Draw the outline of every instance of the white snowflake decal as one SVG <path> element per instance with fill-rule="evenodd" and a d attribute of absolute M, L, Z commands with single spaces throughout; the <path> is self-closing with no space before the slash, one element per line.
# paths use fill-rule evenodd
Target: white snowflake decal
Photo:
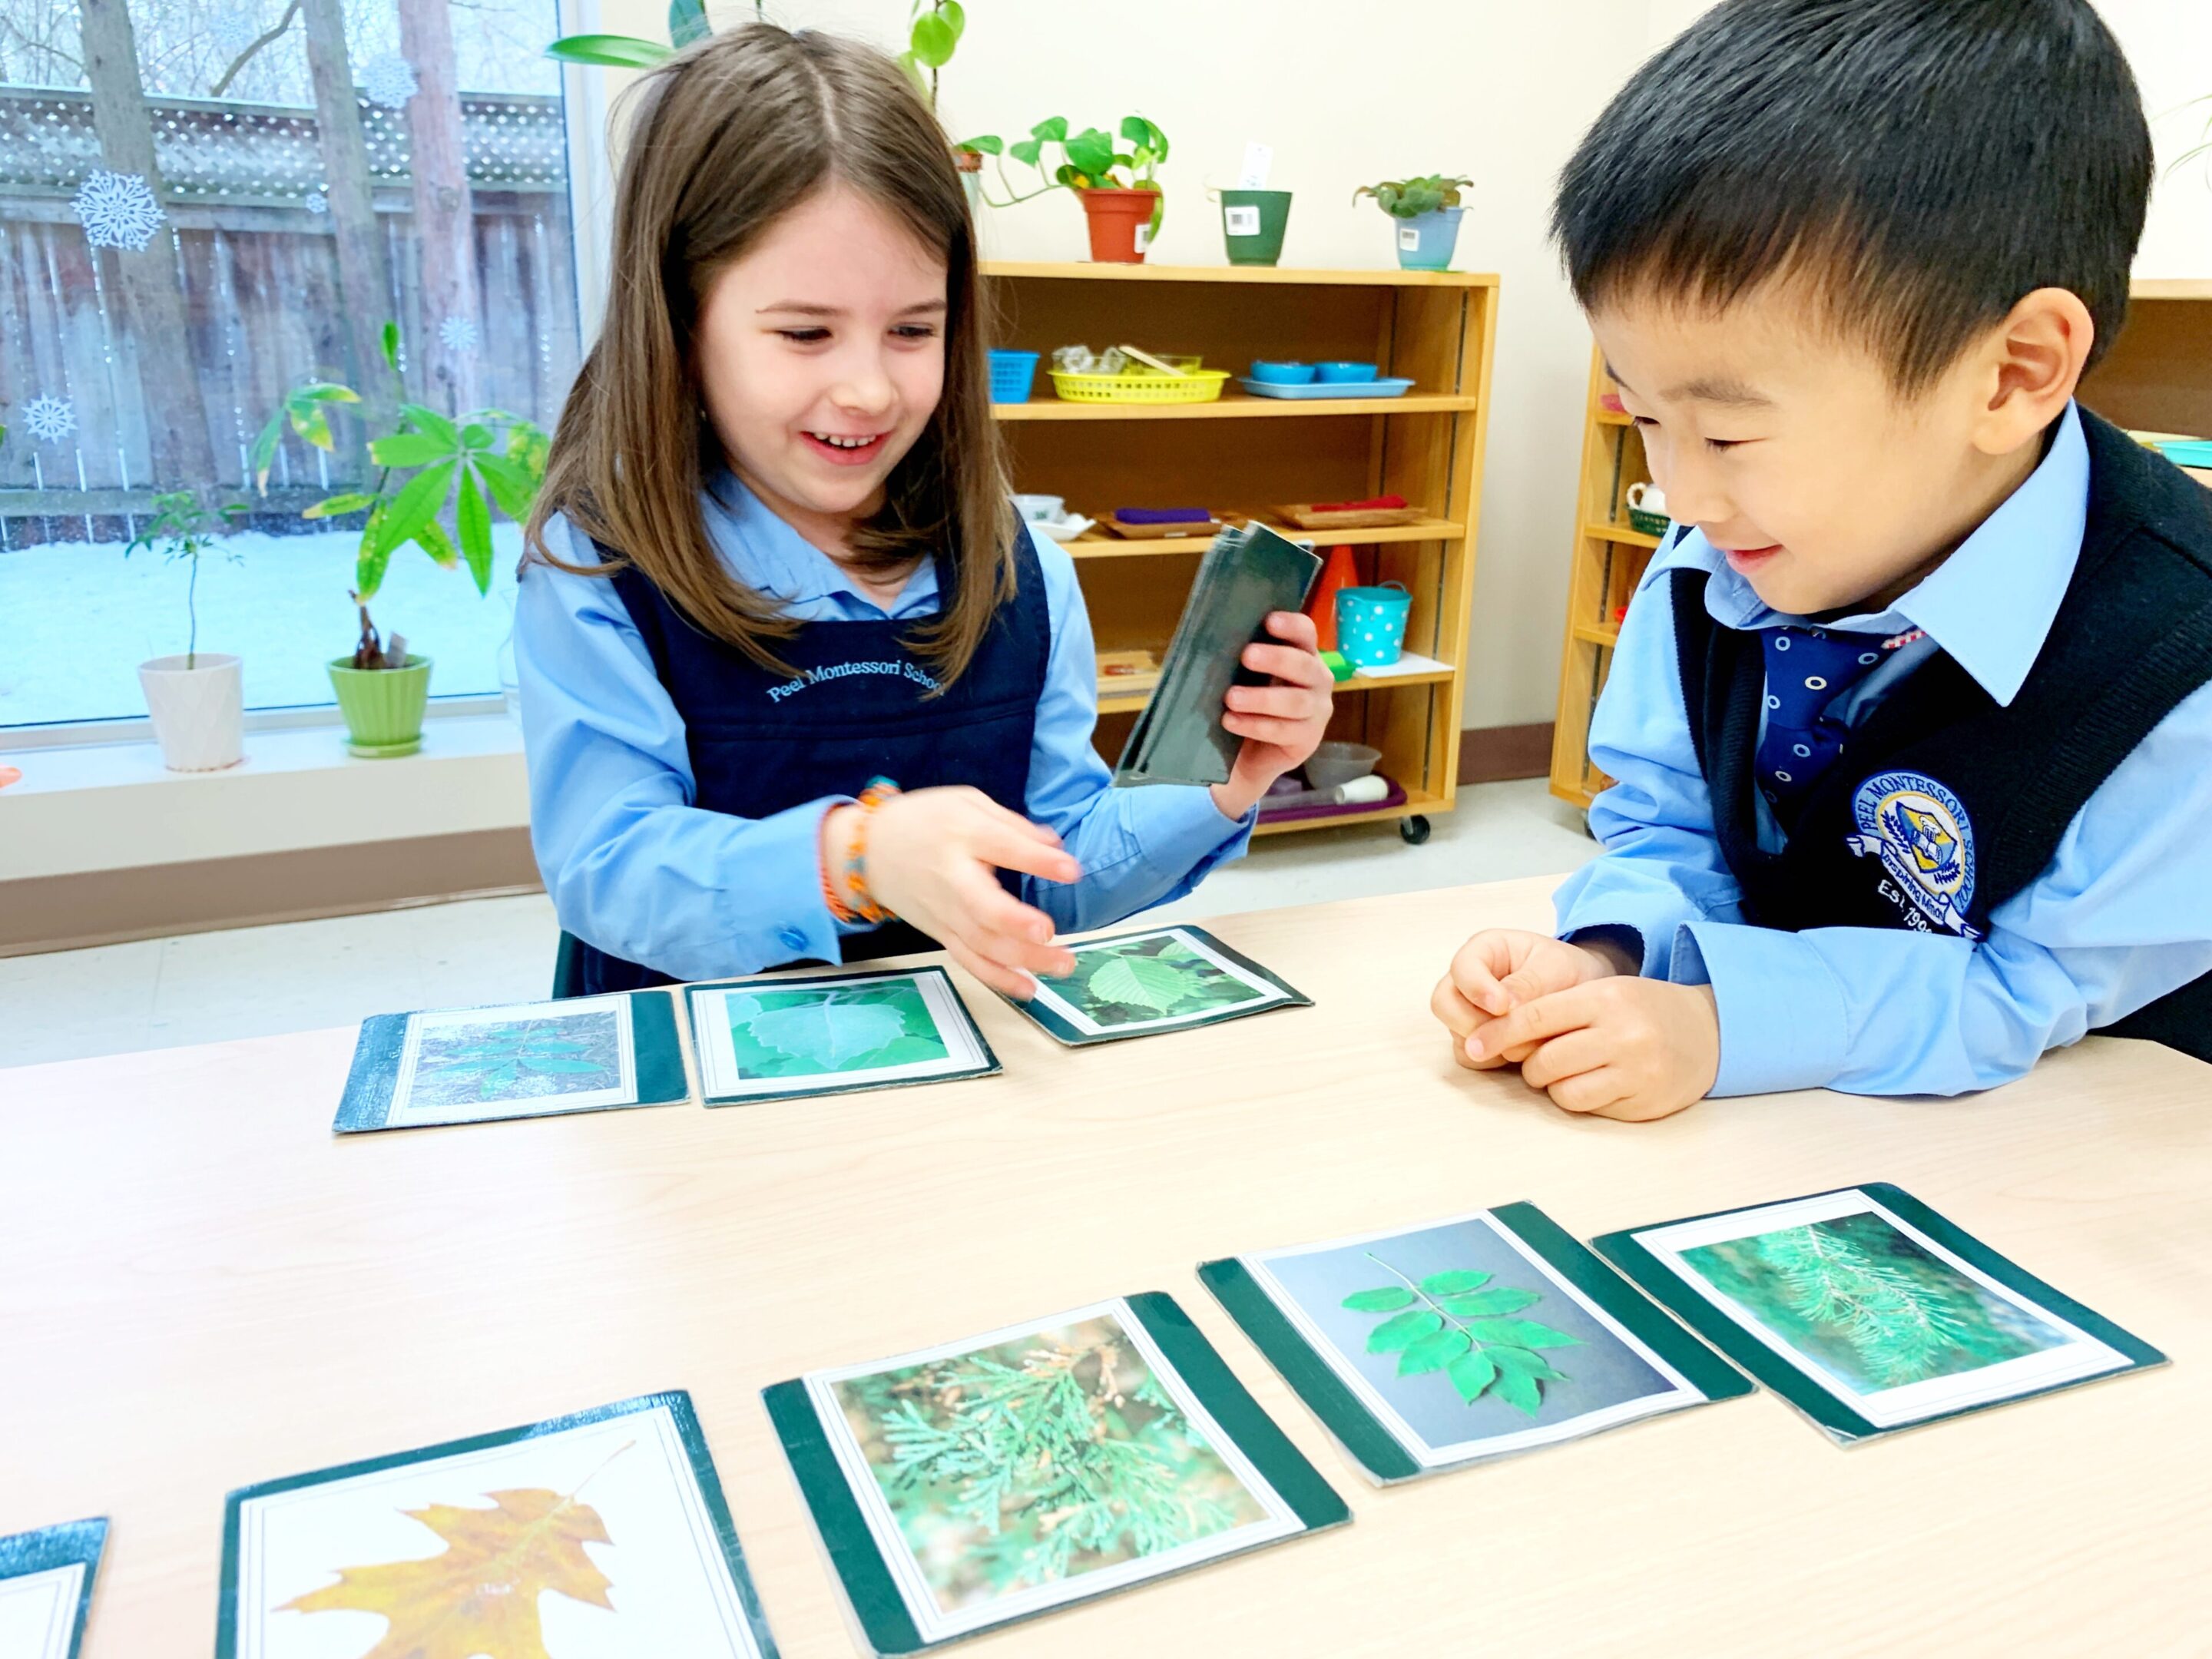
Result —
<path fill-rule="evenodd" d="M 400 109 L 420 90 L 416 77 L 410 63 L 398 53 L 387 52 L 369 60 L 361 70 L 362 88 L 372 102 L 390 109 Z"/>
<path fill-rule="evenodd" d="M 319 215 L 327 213 L 329 210 L 327 197 L 321 190 L 311 191 L 304 199 L 303 204 L 309 212 Z"/>
<path fill-rule="evenodd" d="M 210 27 L 211 36 L 218 49 L 228 57 L 235 57 L 258 37 L 264 29 L 256 7 L 247 5 L 222 9 L 216 14 Z"/>
<path fill-rule="evenodd" d="M 70 401 L 50 396 L 42 396 L 24 405 L 23 418 L 26 425 L 33 436 L 43 441 L 55 441 L 71 434 L 76 427 L 73 408 Z"/>
<path fill-rule="evenodd" d="M 75 198 L 74 205 L 90 246 L 112 247 L 135 252 L 144 250 L 166 218 L 144 177 L 94 168 L 85 179 Z"/>
<path fill-rule="evenodd" d="M 455 315 L 446 318 L 440 325 L 439 335 L 441 342 L 448 350 L 456 354 L 465 355 L 476 351 L 479 342 L 478 330 L 474 321 L 465 317 Z"/>

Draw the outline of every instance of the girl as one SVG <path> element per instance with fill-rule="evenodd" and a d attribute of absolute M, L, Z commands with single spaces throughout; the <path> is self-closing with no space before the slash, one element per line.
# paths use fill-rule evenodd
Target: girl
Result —
<path fill-rule="evenodd" d="M 990 411 L 973 228 L 945 137 L 890 61 L 861 45 L 757 24 L 699 44 L 648 76 L 619 182 L 607 316 L 564 410 L 529 533 L 515 628 L 537 858 L 565 931 L 562 993 L 596 992 L 942 946 L 982 982 L 1013 996 L 1073 966 L 1054 929 L 1094 927 L 1181 894 L 1245 845 L 1257 799 L 1324 735 L 1331 684 L 1308 618 L 1279 612 L 1243 660 L 1277 684 L 1231 690 L 1223 724 L 1244 741 L 1228 784 L 1115 792 L 1091 745 L 1096 684 L 1091 635 L 1068 554 L 1018 527 Z"/>

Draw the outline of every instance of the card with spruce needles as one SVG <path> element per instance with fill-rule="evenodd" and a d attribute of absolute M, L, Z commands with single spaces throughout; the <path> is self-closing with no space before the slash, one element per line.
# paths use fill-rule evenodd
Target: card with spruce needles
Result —
<path fill-rule="evenodd" d="M 1609 1234 L 1594 1241 L 1595 1248 L 1699 1334 L 1843 1443 L 2164 1362 L 2161 1352 L 2057 1291 L 1898 1188 L 1870 1184 Z"/>
<path fill-rule="evenodd" d="M 1063 1045 L 1082 1046 L 1215 1024 L 1282 1007 L 1312 1006 L 1310 999 L 1201 928 L 1179 925 L 1082 939 L 1069 945 L 1076 958 L 1075 971 L 1064 978 L 1040 978 L 1035 996 L 1012 1004 Z"/>
<path fill-rule="evenodd" d="M 8 1659 L 78 1659 L 92 1601 L 94 1584 L 109 1523 L 103 1517 L 42 1528 L 0 1538 L 0 1655 Z"/>

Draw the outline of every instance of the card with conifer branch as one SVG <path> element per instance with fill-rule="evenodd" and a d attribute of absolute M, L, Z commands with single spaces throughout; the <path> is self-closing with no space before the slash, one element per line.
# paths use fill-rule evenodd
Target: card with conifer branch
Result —
<path fill-rule="evenodd" d="M 1595 1249 L 1743 1368 L 1844 1443 L 2164 1362 L 2161 1352 L 2054 1289 L 1895 1186 L 1872 1184 L 1630 1230 L 1595 1239 Z"/>
<path fill-rule="evenodd" d="M 1063 1045 L 1081 1046 L 1212 1024 L 1282 1007 L 1311 1006 L 1311 999 L 1200 927 L 1174 926 L 1082 939 L 1070 945 L 1077 966 L 1069 976 L 1039 979 L 1035 996 L 1013 1005 Z"/>
<path fill-rule="evenodd" d="M 105 1518 L 93 1518 L 0 1537 L 0 1659 L 78 1659 L 93 1600 L 94 1583 L 109 1524 Z"/>
<path fill-rule="evenodd" d="M 1385 1485 L 1750 1392 L 1752 1385 L 1531 1204 L 1516 1203 L 1437 1221 L 1202 1263 L 1199 1276 L 1361 1470 Z"/>
<path fill-rule="evenodd" d="M 889 1359 L 818 1371 L 765 1389 L 765 1401 L 854 1622 L 874 1654 L 903 1655 L 1349 1520 L 1346 1507 L 1260 1408 L 1170 1297 L 1152 1292 L 1118 1298 Z"/>

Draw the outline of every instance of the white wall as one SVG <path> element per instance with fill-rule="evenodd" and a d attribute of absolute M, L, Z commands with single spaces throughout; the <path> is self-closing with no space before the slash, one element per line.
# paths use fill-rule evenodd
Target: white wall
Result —
<path fill-rule="evenodd" d="M 1712 0 L 1586 0 L 1536 7 L 1515 0 L 1390 0 L 1367 11 L 1376 27 L 1349 27 L 1337 0 L 1128 0 L 1109 13 L 1063 0 L 965 0 L 969 31 L 943 79 L 942 114 L 957 137 L 992 131 L 1014 137 L 1048 113 L 1106 126 L 1138 110 L 1165 128 L 1176 148 L 1164 175 L 1170 205 L 1155 261 L 1220 264 L 1218 222 L 1203 186 L 1234 181 L 1245 140 L 1257 137 L 1276 148 L 1274 185 L 1297 191 L 1284 253 L 1285 265 L 1373 266 L 1394 258 L 1377 210 L 1349 202 L 1356 185 L 1413 170 L 1465 173 L 1477 180 L 1458 250 L 1462 267 L 1502 272 L 1504 285 L 1464 718 L 1475 727 L 1544 721 L 1553 712 L 1589 341 L 1544 234 L 1553 177 L 1587 125 L 1638 62 L 1706 9 Z M 2194 0 L 2100 0 L 2142 79 L 2164 156 L 2186 149 L 2212 104 L 2191 114 L 2175 106 L 2212 87 L 2212 9 Z M 2140 268 L 2143 275 L 2212 275 L 2212 193 L 2202 165 L 2160 181 Z M 1060 194 L 984 217 L 985 251 L 1000 258 L 1074 258 L 1085 247 L 1079 209 Z M 769 0 L 775 21 L 853 33 L 896 49 L 908 16 L 908 0 Z M 665 28 L 665 0 L 598 0 L 596 27 L 650 35 Z M 750 0 L 710 9 L 721 27 L 751 16 Z"/>

